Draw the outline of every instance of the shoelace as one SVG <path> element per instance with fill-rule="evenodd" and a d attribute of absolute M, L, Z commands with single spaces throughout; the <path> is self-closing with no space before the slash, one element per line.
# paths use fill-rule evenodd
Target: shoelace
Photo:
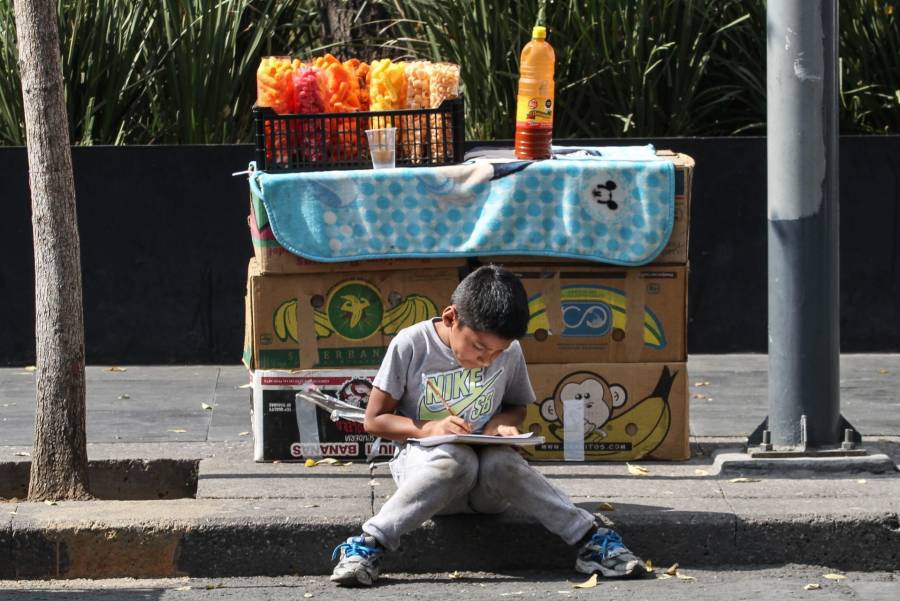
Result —
<path fill-rule="evenodd" d="M 341 550 L 344 550 L 344 557 L 360 556 L 367 559 L 371 556 L 379 554 L 381 549 L 366 546 L 362 541 L 362 537 L 354 537 L 349 541 L 339 544 L 334 550 L 332 556 L 332 560 L 336 560 Z"/>
<path fill-rule="evenodd" d="M 608 556 L 608 552 L 618 549 L 625 549 L 625 546 L 619 534 L 612 530 L 608 530 L 606 534 L 602 535 L 602 540 L 596 541 L 600 547 L 600 555 L 602 559 L 606 559 Z M 600 536 L 599 533 L 593 537 L 596 539 Z"/>

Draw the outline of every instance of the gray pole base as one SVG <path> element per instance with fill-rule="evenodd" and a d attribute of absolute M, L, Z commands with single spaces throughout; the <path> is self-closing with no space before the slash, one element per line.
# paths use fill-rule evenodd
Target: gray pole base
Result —
<path fill-rule="evenodd" d="M 897 472 L 898 468 L 887 454 L 866 454 L 854 456 L 828 456 L 808 454 L 801 456 L 755 457 L 749 453 L 722 452 L 714 454 L 713 472 L 720 475 L 767 474 L 817 475 L 826 474 L 857 474 L 861 473 L 878 474 L 891 474 Z"/>

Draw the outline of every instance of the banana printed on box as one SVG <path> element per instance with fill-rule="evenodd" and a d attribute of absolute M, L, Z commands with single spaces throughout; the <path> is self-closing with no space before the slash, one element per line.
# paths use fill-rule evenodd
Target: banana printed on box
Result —
<path fill-rule="evenodd" d="M 582 363 L 562 365 L 530 365 L 528 371 L 538 400 L 529 406 L 523 429 L 545 437 L 545 444 L 523 450 L 530 460 L 636 460 L 644 458 L 663 459 L 685 459 L 689 457 L 687 380 L 687 363 L 593 364 Z M 566 423 L 566 419 L 576 419 L 576 423 Z"/>

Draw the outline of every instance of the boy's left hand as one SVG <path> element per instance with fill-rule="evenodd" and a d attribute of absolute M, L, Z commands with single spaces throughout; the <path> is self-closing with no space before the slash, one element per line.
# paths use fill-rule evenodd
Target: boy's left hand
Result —
<path fill-rule="evenodd" d="M 493 424 L 489 423 L 481 433 L 485 435 L 496 436 L 515 436 L 520 434 L 519 429 L 513 426 L 498 424 Z"/>

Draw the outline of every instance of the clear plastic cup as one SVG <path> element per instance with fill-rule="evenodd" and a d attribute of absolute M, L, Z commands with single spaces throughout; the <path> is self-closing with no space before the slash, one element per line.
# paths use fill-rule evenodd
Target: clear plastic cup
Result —
<path fill-rule="evenodd" d="M 392 127 L 391 128 L 369 129 L 366 130 L 370 152 L 374 169 L 394 168 L 396 160 L 396 128 Z"/>

